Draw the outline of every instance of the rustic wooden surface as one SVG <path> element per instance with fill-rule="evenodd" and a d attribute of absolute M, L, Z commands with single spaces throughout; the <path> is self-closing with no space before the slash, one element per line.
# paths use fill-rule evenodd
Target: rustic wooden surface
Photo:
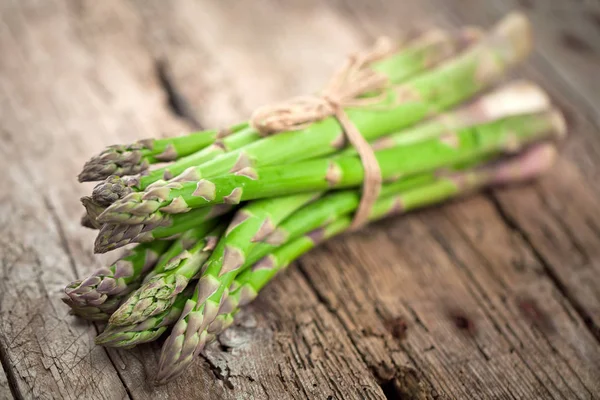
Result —
<path fill-rule="evenodd" d="M 171 398 L 184 399 L 315 399 L 538 398 L 590 399 L 600 397 L 600 177 L 600 5 L 588 0 L 420 0 L 254 1 L 173 0 L 0 0 L 0 204 L 0 362 L 0 398 L 75 399 Z M 221 336 L 181 379 L 155 389 L 146 382 L 156 366 L 159 344 L 128 351 L 108 351 L 92 344 L 98 328 L 69 316 L 59 297 L 64 284 L 107 261 L 92 255 L 93 233 L 79 227 L 79 198 L 92 187 L 76 183 L 75 175 L 85 159 L 105 145 L 231 123 L 247 117 L 255 106 L 318 89 L 348 52 L 366 44 L 379 34 L 397 35 L 413 25 L 490 24 L 517 7 L 527 12 L 535 25 L 537 51 L 519 73 L 542 84 L 568 116 L 571 136 L 553 173 L 534 185 L 488 193 L 371 226 L 359 233 L 342 237 L 308 254 L 264 290 L 231 330 Z"/>

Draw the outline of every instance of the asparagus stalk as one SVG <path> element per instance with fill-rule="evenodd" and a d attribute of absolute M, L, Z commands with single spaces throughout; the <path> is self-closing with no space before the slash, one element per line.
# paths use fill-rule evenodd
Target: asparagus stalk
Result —
<path fill-rule="evenodd" d="M 411 42 L 407 46 L 391 57 L 375 64 L 374 69 L 388 76 L 390 81 L 395 84 L 401 83 L 452 55 L 458 50 L 474 42 L 481 37 L 481 31 L 475 28 L 465 28 L 453 35 L 438 29 L 434 29 L 425 33 Z M 200 165 L 214 158 L 218 155 L 237 149 L 261 139 L 260 135 L 256 130 L 249 128 L 237 134 L 224 139 L 217 145 L 182 160 L 166 167 L 152 172 L 148 175 L 141 177 L 137 189 L 142 190 L 160 179 L 168 180 L 182 173 L 188 168 Z"/>
<path fill-rule="evenodd" d="M 86 278 L 72 282 L 64 290 L 66 297 L 62 299 L 71 309 L 73 313 L 89 320 L 108 320 L 109 316 L 116 310 L 123 299 L 139 285 L 144 275 L 157 261 L 170 244 L 170 241 L 159 241 L 150 243 L 138 245 L 107 268 L 101 268 L 95 271 Z"/>
<path fill-rule="evenodd" d="M 387 76 L 392 84 L 400 84 L 439 63 L 464 48 L 477 41 L 482 34 L 478 29 L 466 28 L 453 35 L 437 29 L 427 32 L 410 43 L 403 49 L 389 58 L 375 63 L 374 68 Z M 211 160 L 217 159 L 219 155 L 236 150 L 260 140 L 262 137 L 255 129 L 247 128 L 221 140 L 197 153 L 193 154 L 165 167 L 151 172 L 146 176 L 142 176 L 137 180 L 125 182 L 115 187 L 119 196 L 123 196 L 123 187 L 127 187 L 127 192 L 144 190 L 150 185 L 162 179 L 167 180 L 182 173 L 189 168 L 198 167 Z M 100 184 L 101 189 L 96 190 L 93 198 L 98 204 L 112 203 L 115 196 L 104 185 Z M 213 176 L 226 171 L 228 167 L 211 167 Z M 223 165 L 234 163 L 237 157 L 231 157 Z M 327 129 L 334 129 L 337 135 L 340 129 L 334 126 Z M 209 171 L 202 171 L 203 176 L 210 176 Z M 252 154 L 259 154 L 259 149 Z"/>
<path fill-rule="evenodd" d="M 109 322 L 114 325 L 131 325 L 158 314 L 171 306 L 176 297 L 199 271 L 206 260 L 205 268 L 208 273 L 214 271 L 215 277 L 235 276 L 235 271 L 242 266 L 249 250 L 253 244 L 272 232 L 280 221 L 308 202 L 314 199 L 315 193 L 309 193 L 260 201 L 250 204 L 238 211 L 229 225 L 225 234 L 220 236 L 226 226 L 220 226 L 203 241 L 198 243 L 188 251 L 182 253 L 171 262 L 164 272 L 154 275 L 123 304 L 111 317 Z M 201 284 L 205 286 L 213 282 L 205 283 L 201 278 Z"/>
<path fill-rule="evenodd" d="M 172 161 L 184 156 L 194 153 L 210 145 L 216 141 L 248 126 L 246 122 L 221 130 L 208 130 L 175 137 L 156 139 L 149 138 L 126 145 L 113 145 L 109 146 L 99 154 L 87 161 L 78 177 L 80 182 L 101 180 L 113 175 L 118 176 L 139 174 L 146 171 L 151 164 Z"/>
<path fill-rule="evenodd" d="M 351 218 L 346 215 L 335 220 L 325 227 L 312 232 L 281 247 L 255 264 L 252 268 L 244 271 L 236 279 L 236 285 L 215 313 L 222 316 L 212 325 L 202 321 L 203 315 L 198 316 L 198 301 L 202 300 L 195 296 L 188 300 L 180 317 L 163 346 L 156 380 L 158 384 L 163 384 L 181 374 L 203 348 L 205 343 L 232 321 L 232 316 L 239 307 L 253 300 L 261 289 L 281 270 L 297 258 L 323 241 L 343 232 L 351 226 Z M 534 178 L 549 169 L 556 156 L 556 148 L 550 144 L 541 144 L 533 147 L 518 156 L 490 164 L 480 168 L 439 179 L 432 183 L 409 190 L 405 193 L 386 197 L 376 202 L 369 216 L 370 222 L 393 214 L 404 213 L 414 209 L 442 202 L 455 197 L 473 192 L 486 186 L 511 183 Z"/>
<path fill-rule="evenodd" d="M 204 227 L 194 230 L 194 234 L 180 241 L 176 249 L 168 255 L 173 255 L 177 249 L 183 250 L 167 261 L 164 267 L 153 271 L 152 275 L 146 279 L 144 284 L 131 295 L 110 317 L 109 324 L 116 326 L 132 325 L 159 314 L 171 307 L 177 295 L 187 287 L 188 283 L 197 273 L 205 261 L 209 258 L 226 226 L 226 223 L 220 223 L 208 235 Z M 186 242 L 194 244 L 186 250 Z"/>
<path fill-rule="evenodd" d="M 183 232 L 195 227 L 206 226 L 211 227 L 212 220 L 227 213 L 232 209 L 232 205 L 217 205 L 217 206 L 198 209 L 180 215 L 162 216 L 159 222 L 150 221 L 145 223 L 132 225 L 104 224 L 100 230 L 95 242 L 94 251 L 97 253 L 102 253 L 119 248 L 131 243 L 143 243 L 177 237 Z"/>
<path fill-rule="evenodd" d="M 551 108 L 550 102 L 544 91 L 538 86 L 526 81 L 519 81 L 504 86 L 453 112 L 440 115 L 434 119 L 385 138 L 385 142 L 379 143 L 379 148 L 383 148 L 412 143 L 436 137 L 446 132 L 481 124 L 489 123 L 497 119 L 523 114 L 539 112 Z M 304 207 L 284 221 L 270 236 L 255 246 L 244 268 L 269 253 L 277 246 L 317 228 L 338 217 L 355 211 L 360 201 L 360 192 L 355 189 L 345 191 L 336 191 Z M 383 185 L 379 197 L 383 198 L 391 194 L 403 192 L 410 188 L 426 184 L 435 180 L 437 172 L 429 172 Z M 462 169 L 471 167 L 485 159 L 469 160 L 469 165 L 456 166 Z M 356 152 L 351 148 L 341 153 L 347 156 Z"/>
<path fill-rule="evenodd" d="M 197 182 L 186 182 L 170 188 L 163 187 L 150 192 L 140 201 L 130 195 L 106 209 L 98 219 L 104 222 L 125 221 L 133 215 L 137 218 L 155 220 L 160 220 L 165 213 L 184 213 L 193 209 L 215 204 L 237 204 L 242 201 L 268 197 L 288 195 L 294 193 L 360 186 L 364 178 L 363 168 L 360 160 L 357 156 L 324 158 L 287 165 L 285 169 L 280 167 L 246 168 L 233 175 L 228 175 L 210 180 L 204 179 Z M 556 110 L 512 117 L 488 124 L 463 129 L 454 134 L 381 150 L 375 153 L 384 180 L 426 172 L 476 157 L 499 154 L 503 152 L 514 152 L 532 142 L 561 135 L 562 118 Z"/>

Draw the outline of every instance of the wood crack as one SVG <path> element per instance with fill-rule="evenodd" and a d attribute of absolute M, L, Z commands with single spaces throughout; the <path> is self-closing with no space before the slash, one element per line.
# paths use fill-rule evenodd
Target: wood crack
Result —
<path fill-rule="evenodd" d="M 9 356 L 4 346 L 7 342 L 5 336 L 0 336 L 0 362 L 6 376 L 11 393 L 15 399 L 20 400 L 24 399 L 24 397 L 20 391 L 17 378 L 14 370 L 10 368 L 12 364 Z"/>
<path fill-rule="evenodd" d="M 202 129 L 202 124 L 199 122 L 194 113 L 191 104 L 183 93 L 178 89 L 177 85 L 171 75 L 168 62 L 164 59 L 155 60 L 155 68 L 158 81 L 160 85 L 167 97 L 167 104 L 170 111 L 177 117 L 188 123 L 193 129 L 198 130 Z"/>

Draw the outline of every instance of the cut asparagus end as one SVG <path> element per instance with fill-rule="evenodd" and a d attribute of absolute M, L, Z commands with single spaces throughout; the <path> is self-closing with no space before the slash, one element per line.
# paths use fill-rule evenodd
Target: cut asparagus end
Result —
<path fill-rule="evenodd" d="M 522 80 L 510 83 L 493 92 L 483 96 L 479 99 L 475 101 L 471 107 L 466 107 L 467 110 L 477 110 L 484 115 L 486 121 L 503 118 L 516 115 L 540 112 L 549 109 L 551 105 L 550 99 L 544 90 L 537 85 L 531 82 Z"/>
<path fill-rule="evenodd" d="M 515 54 L 517 59 L 522 60 L 530 54 L 533 48 L 533 37 L 531 24 L 527 17 L 522 12 L 514 12 L 507 15 L 504 19 L 499 22 L 493 30 L 492 39 L 506 40 L 510 43 L 510 47 Z"/>

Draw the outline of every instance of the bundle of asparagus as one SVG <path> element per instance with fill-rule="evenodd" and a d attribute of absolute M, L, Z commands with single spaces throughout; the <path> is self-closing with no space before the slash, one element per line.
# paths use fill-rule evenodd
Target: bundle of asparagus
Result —
<path fill-rule="evenodd" d="M 170 329 L 161 354 L 156 382 L 164 383 L 180 375 L 204 346 L 233 323 L 235 314 L 258 295 L 280 270 L 321 242 L 354 228 L 355 214 L 364 202 L 365 167 L 355 148 L 348 144 L 339 120 L 330 114 L 306 122 L 291 110 L 283 115 L 268 115 L 221 130 L 214 130 L 166 139 L 149 139 L 127 145 L 111 146 L 85 164 L 80 181 L 104 180 L 95 187 L 91 196 L 81 199 L 87 211 L 82 223 L 99 231 L 94 250 L 100 253 L 139 242 L 113 264 L 65 287 L 65 301 L 75 314 L 90 320 L 109 322 L 106 328 L 95 340 L 100 345 L 125 348 L 155 340 Z M 488 32 L 469 27 L 450 33 L 435 29 L 391 51 L 389 47 L 370 63 L 367 75 L 355 74 L 357 86 L 372 78 L 385 83 L 381 88 L 357 93 L 354 105 L 345 107 L 345 115 L 370 144 L 382 182 L 368 207 L 367 222 L 450 200 L 487 187 L 533 179 L 549 169 L 556 155 L 556 143 L 565 135 L 565 123 L 542 89 L 526 80 L 496 85 L 531 51 L 530 23 L 520 14 L 511 14 Z M 274 122 L 288 127 L 284 133 L 272 128 Z M 169 161 L 167 165 L 152 169 L 152 165 Z"/>

